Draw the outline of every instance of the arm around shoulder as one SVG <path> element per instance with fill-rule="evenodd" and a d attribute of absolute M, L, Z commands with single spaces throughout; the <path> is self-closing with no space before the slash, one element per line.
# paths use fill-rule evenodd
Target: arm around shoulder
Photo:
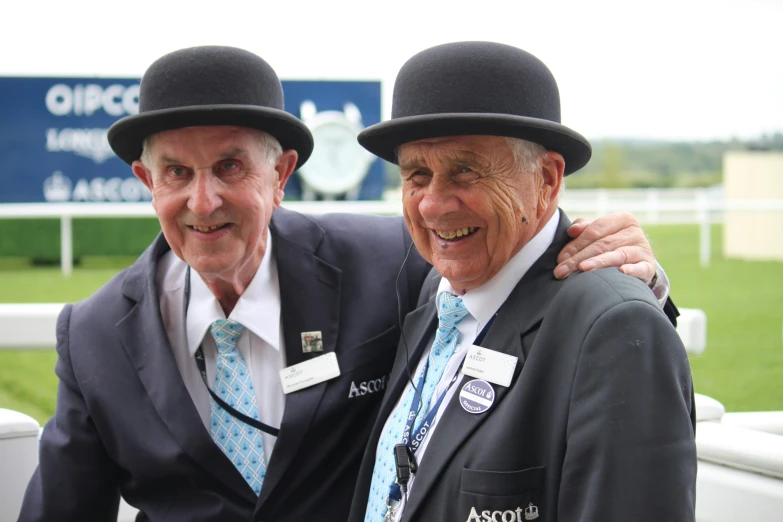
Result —
<path fill-rule="evenodd" d="M 73 306 L 67 305 L 59 316 L 57 324 L 57 353 L 56 373 L 59 378 L 56 411 L 45 427 L 40 441 L 39 464 L 31 479 L 26 492 L 20 516 L 19 522 L 80 520 L 101 521 L 116 520 L 119 503 L 119 493 L 116 476 L 116 468 L 106 452 L 79 388 L 79 384 L 72 365 L 69 332 Z"/>
<path fill-rule="evenodd" d="M 574 378 L 567 432 L 567 448 L 562 472 L 559 505 L 560 520 L 571 522 L 593 520 L 650 522 L 659 520 L 692 522 L 694 518 L 696 455 L 692 417 L 692 379 L 686 353 L 676 332 L 659 308 L 648 302 L 631 300 L 623 302 L 607 310 L 587 329 Z"/>

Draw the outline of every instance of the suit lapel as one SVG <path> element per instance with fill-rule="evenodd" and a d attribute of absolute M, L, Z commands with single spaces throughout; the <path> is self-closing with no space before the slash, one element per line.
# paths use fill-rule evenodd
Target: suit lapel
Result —
<path fill-rule="evenodd" d="M 324 236 L 324 231 L 316 224 L 305 216 L 279 209 L 272 218 L 271 231 L 274 236 L 274 253 L 277 263 L 281 300 L 281 309 L 286 365 L 290 366 L 335 350 L 338 342 L 341 281 L 341 271 L 325 262 L 315 254 Z M 316 413 L 328 382 L 324 382 L 286 395 L 284 412 L 279 434 L 274 451 L 269 462 L 257 509 L 267 500 L 280 483 L 296 454 Z M 321 331 L 323 343 L 323 353 L 303 353 L 301 332 Z"/>
<path fill-rule="evenodd" d="M 493 386 L 497 395 L 489 412 L 479 415 L 466 413 L 459 403 L 459 391 L 472 377 L 464 376 L 439 421 L 428 444 L 404 512 L 405 521 L 412 519 L 460 446 L 495 411 L 518 379 L 528 354 L 524 352 L 522 338 L 541 322 L 562 281 L 555 279 L 553 274 L 558 253 L 569 239 L 566 232 L 571 223 L 562 212 L 552 244 L 525 274 L 499 310 L 495 319 L 481 345 L 488 348 L 516 356 L 518 361 L 510 387 Z"/>
<path fill-rule="evenodd" d="M 359 516 L 363 519 L 375 462 L 376 448 L 387 418 L 391 415 L 395 405 L 404 391 L 408 381 L 408 375 L 406 369 L 406 342 L 412 373 L 424 350 L 430 342 L 430 337 L 437 325 L 436 309 L 432 298 L 406 316 L 402 330 L 405 341 L 400 341 L 387 388 L 379 409 L 379 413 L 371 431 L 366 451 L 359 470 L 355 498 L 363 500 L 353 503 L 352 513 L 361 508 Z"/>
<path fill-rule="evenodd" d="M 158 260 L 170 249 L 161 234 L 153 244 L 129 270 L 123 283 L 122 291 L 125 296 L 136 302 L 130 312 L 117 325 L 119 335 L 130 359 L 160 418 L 181 446 L 200 466 L 220 479 L 232 490 L 241 494 L 251 501 L 255 501 L 255 494 L 210 437 L 181 378 L 161 317 L 156 282 Z"/>

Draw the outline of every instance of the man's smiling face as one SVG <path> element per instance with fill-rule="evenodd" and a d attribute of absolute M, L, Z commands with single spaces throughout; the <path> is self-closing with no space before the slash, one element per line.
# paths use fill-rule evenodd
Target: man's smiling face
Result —
<path fill-rule="evenodd" d="M 270 158 L 263 144 L 264 140 L 259 131 L 240 127 L 215 126 L 211 127 L 191 127 L 161 132 L 152 137 L 145 165 L 140 161 L 133 163 L 134 172 L 149 188 L 153 196 L 153 203 L 165 237 L 175 254 L 195 269 L 202 277 L 228 280 L 243 279 L 255 273 L 266 250 L 268 225 L 274 210 L 279 206 L 283 196 L 283 187 L 287 178 L 279 164 L 284 156 L 296 153 L 288 150 L 279 158 Z"/>
<path fill-rule="evenodd" d="M 541 208 L 543 192 L 548 192 L 540 172 L 520 172 L 512 150 L 506 138 L 493 136 L 459 136 L 424 140 L 403 144 L 399 150 L 399 161 L 403 183 L 403 205 L 406 222 L 418 250 L 457 291 L 466 291 L 486 283 L 534 236 L 545 210 Z"/>

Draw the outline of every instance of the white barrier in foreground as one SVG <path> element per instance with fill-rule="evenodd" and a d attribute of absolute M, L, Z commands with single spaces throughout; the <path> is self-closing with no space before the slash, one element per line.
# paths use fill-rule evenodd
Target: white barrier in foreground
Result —
<path fill-rule="evenodd" d="M 783 512 L 783 412 L 723 413 L 723 406 L 712 398 L 696 394 L 697 423 L 696 440 L 698 463 L 696 516 L 697 522 L 724 522 L 744 520 L 763 522 L 779 521 Z"/>
<path fill-rule="evenodd" d="M 52 349 L 56 343 L 56 320 L 64 304 L 0 304 L 0 349 Z M 705 314 L 702 310 L 682 308 L 678 320 L 677 330 L 689 355 L 699 355 L 704 351 L 706 344 L 707 323 Z"/>
<path fill-rule="evenodd" d="M 696 437 L 699 465 L 697 484 L 697 522 L 733 522 L 737 520 L 776 521 L 783 510 L 783 412 L 743 413 L 726 414 L 722 405 L 713 399 L 697 395 L 698 423 Z M 25 488 L 37 463 L 38 422 L 17 412 L 0 409 L 0 522 L 15 521 Z M 55 344 L 55 323 L 63 304 L 0 304 L 0 348 L 51 349 Z M 700 309 L 680 309 L 681 315 L 678 321 L 678 332 L 690 355 L 702 354 L 706 344 L 706 315 Z M 134 521 L 136 510 L 122 501 L 118 522 Z"/>
<path fill-rule="evenodd" d="M 696 522 L 732 522 L 750 520 L 757 522 L 778 522 L 783 511 L 783 436 L 764 429 L 767 424 L 772 430 L 779 429 L 783 412 L 772 412 L 748 414 L 723 414 L 723 406 L 713 399 L 696 394 L 696 407 L 699 414 L 696 433 L 698 464 L 696 514 Z M 38 423 L 30 417 L 10 410 L 0 409 L 0 522 L 13 522 L 17 518 L 27 484 L 38 462 Z M 121 501 L 118 522 L 132 522 L 138 510 Z M 754 430 L 738 427 L 734 421 L 733 416 L 753 415 Z"/>
<path fill-rule="evenodd" d="M 38 304 L 0 304 L 0 348 L 51 349 L 56 345 L 56 320 L 64 305 L 60 304 L 36 303 Z"/>
<path fill-rule="evenodd" d="M 680 315 L 677 319 L 677 325 L 676 329 L 689 356 L 700 355 L 705 351 L 707 340 L 707 318 L 705 312 L 700 309 L 679 308 Z"/>
<path fill-rule="evenodd" d="M 13 522 L 17 519 L 27 484 L 38 463 L 38 444 L 39 424 L 29 416 L 10 410 L 0 408 L 0 522 Z"/>

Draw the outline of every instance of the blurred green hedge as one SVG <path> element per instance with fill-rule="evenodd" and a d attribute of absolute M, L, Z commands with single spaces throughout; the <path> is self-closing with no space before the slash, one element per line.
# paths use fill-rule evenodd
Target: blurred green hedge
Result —
<path fill-rule="evenodd" d="M 152 241 L 161 230 L 156 218 L 91 218 L 89 219 L 73 219 L 73 254 L 76 261 L 84 257 L 93 256 L 109 257 L 116 256 L 138 256 Z M 25 258 L 36 264 L 60 263 L 60 219 L 1 219 L 0 224 L 0 257 Z"/>

